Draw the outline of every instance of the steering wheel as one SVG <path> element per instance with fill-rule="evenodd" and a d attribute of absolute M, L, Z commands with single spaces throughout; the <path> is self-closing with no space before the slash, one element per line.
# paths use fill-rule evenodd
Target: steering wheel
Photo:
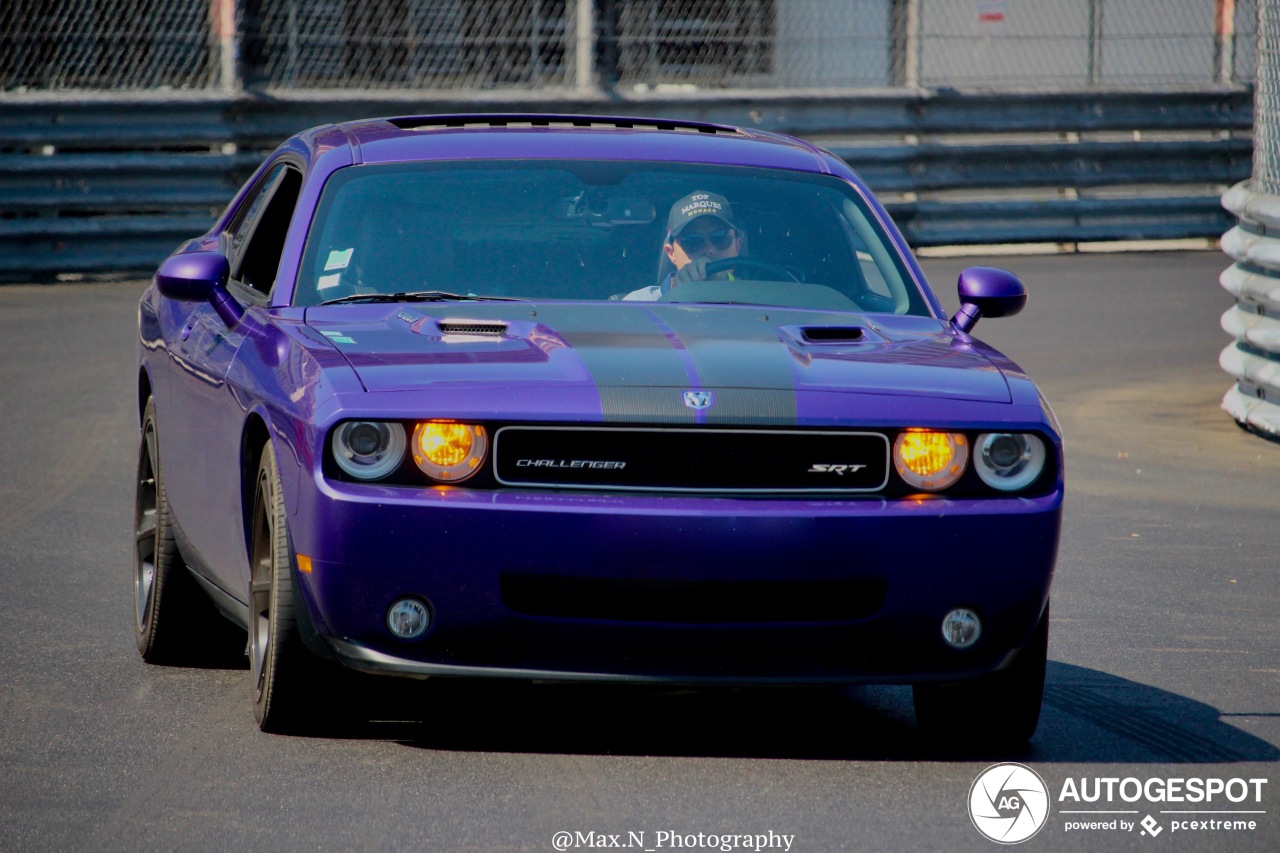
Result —
<path fill-rule="evenodd" d="M 713 275 L 728 270 L 742 271 L 751 270 L 766 274 L 763 280 L 786 281 L 797 283 L 801 281 L 795 274 L 782 265 L 759 258 L 745 256 L 718 260 L 707 263 L 706 268 L 706 274 L 709 278 Z"/>

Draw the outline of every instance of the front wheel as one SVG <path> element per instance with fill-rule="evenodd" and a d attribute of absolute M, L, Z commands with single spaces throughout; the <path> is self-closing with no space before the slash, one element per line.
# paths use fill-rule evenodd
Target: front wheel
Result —
<path fill-rule="evenodd" d="M 158 433 L 154 399 L 149 398 L 144 411 L 136 475 L 134 572 L 135 636 L 139 654 L 149 663 L 185 663 L 204 652 L 214 617 L 211 606 L 198 589 L 183 560 L 175 540 L 175 530 L 160 462 Z"/>
<path fill-rule="evenodd" d="M 277 461 L 271 443 L 264 446 L 258 469 L 252 515 L 250 562 L 251 566 L 251 606 L 249 624 L 249 652 L 256 721 L 263 731 L 282 732 L 299 729 L 307 711 L 315 713 L 317 708 L 308 706 L 316 685 L 319 660 L 304 647 L 296 625 L 292 556 Z"/>
<path fill-rule="evenodd" d="M 1018 746 L 1029 740 L 1037 728 L 1042 703 L 1047 657 L 1049 608 L 1047 604 L 1040 621 L 1028 642 L 1019 652 L 1010 666 L 986 678 L 961 683 L 920 683 L 912 688 L 917 723 L 922 732 L 933 739 L 958 744 L 978 744 L 986 746 Z"/>

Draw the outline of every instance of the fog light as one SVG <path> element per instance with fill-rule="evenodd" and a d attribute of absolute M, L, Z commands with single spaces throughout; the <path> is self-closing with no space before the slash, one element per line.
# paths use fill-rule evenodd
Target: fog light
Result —
<path fill-rule="evenodd" d="M 393 603 L 387 613 L 387 627 L 398 639 L 411 640 L 421 637 L 430 625 L 430 613 L 426 603 L 415 598 L 401 598 Z"/>
<path fill-rule="evenodd" d="M 980 620 L 976 613 L 968 609 L 960 608 L 951 611 L 945 616 L 942 625 L 942 633 L 945 641 L 954 648 L 961 649 L 970 647 L 979 639 L 982 629 Z"/>

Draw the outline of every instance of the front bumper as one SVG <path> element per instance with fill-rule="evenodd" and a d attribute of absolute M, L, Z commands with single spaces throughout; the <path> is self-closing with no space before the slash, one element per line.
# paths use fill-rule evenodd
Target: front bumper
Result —
<path fill-rule="evenodd" d="M 301 500 L 290 529 L 296 552 L 311 557 L 312 572 L 299 574 L 299 589 L 312 625 L 332 656 L 358 670 L 412 676 L 460 676 L 701 684 L 907 682 L 980 676 L 1004 666 L 1029 637 L 1048 599 L 1058 545 L 1062 492 L 1036 498 L 857 500 L 690 498 L 558 492 L 415 489 L 324 483 Z M 384 625 L 392 601 L 409 594 L 430 602 L 433 627 L 416 643 L 396 640 Z M 983 618 L 984 634 L 975 647 L 959 652 L 942 642 L 942 616 L 955 607 L 970 607 Z"/>

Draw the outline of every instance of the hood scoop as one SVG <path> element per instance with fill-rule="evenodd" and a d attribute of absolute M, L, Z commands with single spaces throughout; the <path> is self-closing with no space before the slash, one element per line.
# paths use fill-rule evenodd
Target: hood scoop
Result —
<path fill-rule="evenodd" d="M 796 349 L 805 351 L 884 343 L 886 339 L 867 325 L 790 325 L 779 327 L 779 331 L 786 342 Z"/>
<path fill-rule="evenodd" d="M 501 338 L 508 332 L 508 324 L 501 321 L 467 320 L 439 320 L 436 326 L 442 335 L 458 335 Z"/>
<path fill-rule="evenodd" d="M 860 343 L 866 341 L 866 330 L 859 326 L 808 326 L 799 328 L 801 338 L 807 343 L 814 344 L 853 343 Z"/>

